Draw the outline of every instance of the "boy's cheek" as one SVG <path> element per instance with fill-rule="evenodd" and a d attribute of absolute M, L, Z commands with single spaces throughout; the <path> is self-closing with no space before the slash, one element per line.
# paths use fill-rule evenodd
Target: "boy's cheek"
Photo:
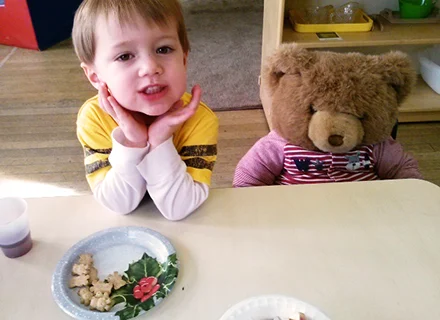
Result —
<path fill-rule="evenodd" d="M 129 96 L 127 95 L 127 91 L 120 87 L 116 86 L 112 86 L 111 84 L 107 84 L 109 92 L 116 100 L 121 106 L 127 109 L 131 109 L 126 107 L 130 105 Z"/>

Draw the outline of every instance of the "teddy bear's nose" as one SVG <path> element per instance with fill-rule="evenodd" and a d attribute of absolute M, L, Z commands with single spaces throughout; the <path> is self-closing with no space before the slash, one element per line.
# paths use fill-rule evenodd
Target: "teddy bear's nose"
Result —
<path fill-rule="evenodd" d="M 333 146 L 341 146 L 343 143 L 343 137 L 339 135 L 330 135 L 328 139 L 329 144 Z"/>

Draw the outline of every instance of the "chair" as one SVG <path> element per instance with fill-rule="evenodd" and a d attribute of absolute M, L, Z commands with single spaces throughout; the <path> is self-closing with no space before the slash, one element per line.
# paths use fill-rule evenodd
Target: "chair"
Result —
<path fill-rule="evenodd" d="M 395 141 L 397 137 L 398 124 L 397 120 L 395 124 L 395 126 L 394 124 L 391 134 L 391 136 Z"/>

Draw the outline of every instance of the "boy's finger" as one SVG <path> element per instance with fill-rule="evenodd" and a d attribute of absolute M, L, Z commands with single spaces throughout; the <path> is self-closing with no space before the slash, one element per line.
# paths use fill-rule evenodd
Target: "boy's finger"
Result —
<path fill-rule="evenodd" d="M 201 100 L 201 97 L 202 91 L 199 85 L 196 84 L 192 89 L 192 97 L 190 102 L 187 107 L 188 107 L 192 109 L 196 109 L 198 106 Z"/>
<path fill-rule="evenodd" d="M 192 96 L 191 100 L 188 105 L 184 108 L 178 108 L 180 109 L 174 111 L 170 120 L 170 124 L 173 125 L 178 125 L 184 122 L 194 115 L 199 105 L 201 96 L 201 89 L 199 85 L 195 85 L 192 90 Z"/>
<path fill-rule="evenodd" d="M 188 106 L 189 107 L 184 108 L 180 110 L 174 114 L 171 120 L 172 125 L 177 125 L 182 123 L 189 119 L 189 118 L 195 114 L 196 110 L 197 109 L 192 108 Z"/>
<path fill-rule="evenodd" d="M 182 108 L 184 104 L 185 103 L 181 100 L 178 100 L 172 107 L 171 109 L 176 110 L 178 110 Z"/>
<path fill-rule="evenodd" d="M 105 84 L 104 83 L 100 83 L 99 86 L 99 95 L 101 95 L 106 100 L 109 95 L 109 93 L 107 88 Z"/>
<path fill-rule="evenodd" d="M 114 117 L 113 111 L 106 98 L 99 96 L 99 104 L 102 109 L 107 113 L 113 117 Z"/>
<path fill-rule="evenodd" d="M 117 117 L 113 108 L 110 103 L 109 104 L 108 98 L 103 98 L 103 106 L 105 111 L 111 116 L 115 119 L 117 119 Z"/>
<path fill-rule="evenodd" d="M 130 120 L 127 118 L 132 116 L 122 108 L 113 96 L 109 96 L 107 99 L 115 115 L 120 122 L 126 122 Z"/>
<path fill-rule="evenodd" d="M 99 104 L 101 108 L 113 117 L 115 117 L 115 115 L 113 109 L 110 105 L 108 101 L 108 97 L 109 95 L 108 90 L 105 84 L 104 83 L 100 83 L 99 88 L 99 93 L 98 98 L 99 100 Z"/>
<path fill-rule="evenodd" d="M 104 100 L 104 105 L 106 106 L 107 110 L 107 111 L 115 120 L 119 120 L 119 114 L 117 113 L 117 109 L 114 102 L 116 102 L 116 101 L 112 96 L 108 96 L 106 99 L 102 99 Z"/>

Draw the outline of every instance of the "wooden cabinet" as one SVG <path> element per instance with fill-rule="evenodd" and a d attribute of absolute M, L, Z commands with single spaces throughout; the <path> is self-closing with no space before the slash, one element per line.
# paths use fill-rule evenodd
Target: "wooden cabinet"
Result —
<path fill-rule="evenodd" d="M 332 41 L 320 41 L 314 33 L 299 33 L 294 31 L 285 14 L 286 10 L 285 0 L 264 0 L 264 13 L 262 47 L 262 63 L 264 63 L 266 57 L 272 53 L 281 43 L 288 42 L 295 42 L 306 48 L 367 47 L 379 46 L 410 45 L 423 45 L 440 44 L 440 24 L 395 24 L 385 23 L 383 31 L 376 30 L 368 32 L 358 32 L 346 33 L 338 32 L 344 40 Z M 420 78 L 414 91 L 411 96 L 402 106 L 400 110 L 399 122 L 440 121 L 440 95 L 434 91 Z M 270 102 L 268 97 L 261 88 L 260 94 L 265 114 L 270 126 Z"/>

